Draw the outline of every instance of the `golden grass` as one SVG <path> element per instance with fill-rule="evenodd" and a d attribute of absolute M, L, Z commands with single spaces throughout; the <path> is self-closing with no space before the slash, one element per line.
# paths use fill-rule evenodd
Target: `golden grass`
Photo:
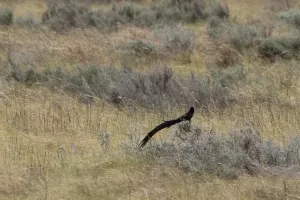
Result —
<path fill-rule="evenodd" d="M 243 176 L 236 180 L 224 180 L 206 175 L 189 174 L 178 169 L 152 164 L 145 160 L 128 155 L 124 155 L 119 147 L 122 140 L 128 140 L 127 133 L 132 133 L 140 137 L 162 120 L 179 115 L 185 109 L 173 110 L 165 114 L 141 108 L 134 108 L 118 109 L 100 101 L 90 106 L 80 103 L 67 95 L 55 94 L 43 88 L 28 89 L 20 85 L 15 85 L 8 94 L 8 99 L 1 99 L 0 116 L 1 138 L 0 136 L 1 152 L 0 172 L 1 182 L 0 193 L 1 199 L 135 199 L 262 199 L 266 199 L 299 198 L 299 179 L 295 177 L 261 177 Z M 298 123 L 299 109 L 291 111 L 272 106 L 273 120 L 270 112 L 265 112 L 267 108 L 254 108 L 249 105 L 227 110 L 222 113 L 212 113 L 208 116 L 197 111 L 192 123 L 197 125 L 204 129 L 224 132 L 243 123 L 247 119 L 260 123 L 264 137 L 283 142 L 300 128 Z M 104 133 L 109 133 L 111 143 L 108 148 L 101 146 L 100 136 Z M 165 130 L 155 136 L 154 140 L 167 140 L 170 135 L 170 130 Z"/>
<path fill-rule="evenodd" d="M 47 89 L 39 87 L 26 88 L 22 85 L 12 83 L 8 87 L 1 87 L 0 104 L 0 172 L 0 199 L 160 199 L 300 199 L 299 177 L 265 177 L 245 175 L 236 180 L 225 180 L 207 175 L 199 175 L 186 173 L 179 169 L 166 167 L 151 163 L 146 160 L 122 153 L 120 142 L 127 141 L 130 133 L 141 139 L 146 133 L 163 120 L 176 117 L 185 112 L 189 108 L 171 108 L 164 112 L 137 107 L 118 108 L 100 100 L 91 105 L 83 104 L 66 94 L 52 92 Z M 67 35 L 61 35 L 50 32 L 41 32 L 24 28 L 14 27 L 2 29 L 0 33 L 0 58 L 5 61 L 9 51 L 25 54 L 29 62 L 36 62 L 38 67 L 51 67 L 64 66 L 72 71 L 77 63 L 91 63 L 118 66 L 120 62 L 115 47 L 131 39 L 143 39 L 156 40 L 147 29 L 140 29 L 133 27 L 125 27 L 116 33 L 106 35 L 94 30 L 73 30 Z M 246 100 L 239 105 L 223 110 L 213 108 L 207 113 L 202 113 L 197 109 L 192 123 L 206 130 L 211 130 L 225 134 L 248 121 L 254 122 L 265 138 L 272 139 L 283 145 L 300 131 L 300 108 L 274 104 L 257 104 L 252 99 L 253 87 L 244 92 Z M 291 105 L 296 105 L 299 94 L 298 90 L 300 82 L 297 77 L 298 61 L 267 63 L 255 58 L 243 56 L 243 63 L 246 68 L 266 79 L 266 83 L 281 89 L 282 99 L 287 99 Z M 192 27 L 199 32 L 197 51 L 193 52 L 191 64 L 169 63 L 177 74 L 188 74 L 192 72 L 203 74 L 210 70 L 203 66 L 211 60 L 214 49 L 205 36 L 205 26 L 201 24 Z M 263 15 L 263 6 L 260 0 L 250 1 L 228 0 L 232 15 L 243 21 Z M 21 3 L 2 1 L 0 6 L 12 6 L 17 16 L 23 16 L 33 12 L 37 19 L 46 8 L 40 1 L 25 1 Z M 168 140 L 172 131 L 165 129 L 155 136 L 154 140 Z M 110 137 L 110 144 L 102 145 L 101 136 L 107 132 Z M 292 87 L 279 87 L 287 85 L 291 79 Z M 137 70 L 148 70 L 146 65 Z"/>
<path fill-rule="evenodd" d="M 30 17 L 34 19 L 41 19 L 42 14 L 44 13 L 47 8 L 47 6 L 45 2 L 43 1 L 35 0 L 15 1 L 14 1 L 5 0 L 0 2 L 0 7 L 6 7 L 11 8 L 14 12 L 14 18 L 25 17 Z"/>
<path fill-rule="evenodd" d="M 246 22 L 249 20 L 257 19 L 262 16 L 264 16 L 266 2 L 269 0 L 262 1 L 260 0 L 240 0 L 242 1 L 234 0 L 227 0 L 225 1 L 228 5 L 230 10 L 231 16 L 240 22 Z"/>

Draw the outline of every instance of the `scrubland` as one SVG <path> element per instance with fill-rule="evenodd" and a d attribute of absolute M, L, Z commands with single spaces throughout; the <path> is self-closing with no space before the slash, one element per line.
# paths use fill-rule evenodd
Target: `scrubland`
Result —
<path fill-rule="evenodd" d="M 1 0 L 0 8 L 0 199 L 224 199 L 300 199 L 300 155 L 300 111 L 299 107 L 300 91 L 300 3 L 296 0 L 229 0 L 225 1 L 193 0 L 145 0 L 133 1 L 93 0 L 77 1 Z M 186 112 L 192 106 L 196 108 L 191 124 L 183 123 L 161 131 L 155 135 L 142 151 L 137 150 L 138 144 L 149 131 L 164 120 L 176 118 Z"/>

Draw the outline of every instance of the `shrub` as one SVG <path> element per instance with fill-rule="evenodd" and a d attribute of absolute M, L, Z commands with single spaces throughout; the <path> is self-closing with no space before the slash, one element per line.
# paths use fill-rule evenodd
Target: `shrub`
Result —
<path fill-rule="evenodd" d="M 237 102 L 237 98 L 234 94 L 234 88 L 242 87 L 242 84 L 246 84 L 247 78 L 247 71 L 241 66 L 237 66 L 231 68 L 211 70 L 208 76 L 202 77 L 201 78 L 192 76 L 188 79 L 186 84 L 190 90 L 191 93 L 195 99 L 198 104 L 205 108 L 208 106 L 213 105 L 223 108 L 227 107 Z"/>
<path fill-rule="evenodd" d="M 6 8 L 4 9 L 0 9 L 0 25 L 11 25 L 13 22 L 13 11 L 10 9 Z"/>
<path fill-rule="evenodd" d="M 214 15 L 224 19 L 229 17 L 229 10 L 226 4 L 221 4 L 217 1 L 199 0 L 182 0 L 178 1 L 170 0 L 161 2 L 149 7 L 143 6 L 136 3 L 130 3 L 122 4 L 118 7 L 114 6 L 109 10 L 99 10 L 93 11 L 89 10 L 85 7 L 80 6 L 73 1 L 66 0 L 62 3 L 49 3 L 48 9 L 43 16 L 43 22 L 48 25 L 53 29 L 57 31 L 63 32 L 72 27 L 85 27 L 88 25 L 107 30 L 113 30 L 117 28 L 117 24 L 133 24 L 137 26 L 144 26 L 151 27 L 157 24 L 174 24 L 180 22 L 194 22 L 205 19 L 209 16 Z"/>
<path fill-rule="evenodd" d="M 142 12 L 136 20 L 135 25 L 141 26 L 143 27 L 147 26 L 145 27 L 151 27 L 155 25 L 157 23 L 161 23 L 159 19 L 157 18 L 157 14 L 155 10 L 151 9 L 149 9 L 146 11 L 147 10 L 142 11 Z"/>
<path fill-rule="evenodd" d="M 140 16 L 143 11 L 142 7 L 137 5 L 138 4 L 127 4 L 123 6 L 118 10 L 118 14 L 120 17 L 120 19 L 125 21 L 126 22 L 132 22 L 137 20 Z"/>
<path fill-rule="evenodd" d="M 38 70 L 34 68 L 21 68 L 14 65 L 9 77 L 24 84 L 31 85 L 37 83 L 43 86 L 48 87 L 54 90 L 63 90 L 76 97 L 87 96 L 89 99 L 95 97 L 100 98 L 106 101 L 121 105 L 128 104 L 137 103 L 143 106 L 158 107 L 166 105 L 196 104 L 203 107 L 207 107 L 212 104 L 218 106 L 223 107 L 231 105 L 236 102 L 236 98 L 233 94 L 233 89 L 238 84 L 244 82 L 246 75 L 242 68 L 230 68 L 219 71 L 212 71 L 209 76 L 213 78 L 213 83 L 208 77 L 194 76 L 183 78 L 176 77 L 170 68 L 164 67 L 157 67 L 151 72 L 145 73 L 135 72 L 126 67 L 120 70 L 113 67 L 107 67 L 91 65 L 87 66 L 83 66 L 72 72 L 66 71 L 60 68 L 49 70 L 51 69 Z"/>
<path fill-rule="evenodd" d="M 139 40 L 132 40 L 125 44 L 121 47 L 123 51 L 126 51 L 126 54 L 133 55 L 138 57 L 145 56 L 152 56 L 156 54 L 157 50 L 157 48 L 155 44 L 147 41 Z"/>
<path fill-rule="evenodd" d="M 32 68 L 28 68 L 24 71 L 17 67 L 13 67 L 11 73 L 10 77 L 19 82 L 29 85 L 36 83 L 41 79 L 41 75 L 36 69 Z"/>
<path fill-rule="evenodd" d="M 233 47 L 241 52 L 245 49 L 247 49 L 253 46 L 255 39 L 261 37 L 263 33 L 258 30 L 255 26 L 247 25 L 234 24 L 223 20 L 218 18 L 213 18 L 209 23 L 207 30 L 210 37 L 216 40 L 216 39 L 225 41 L 231 44 Z"/>
<path fill-rule="evenodd" d="M 248 49 L 249 48 L 253 45 L 254 41 L 255 38 L 259 36 L 259 34 L 255 27 L 244 25 L 237 25 L 229 32 L 230 36 L 229 34 L 231 44 L 238 50 L 241 51 L 244 49 Z"/>
<path fill-rule="evenodd" d="M 119 18 L 120 23 L 131 23 L 140 26 L 152 26 L 156 24 L 167 24 L 179 22 L 195 22 L 206 18 L 211 15 L 219 16 L 222 18 L 227 18 L 229 15 L 229 11 L 227 7 L 221 4 L 216 1 L 192 0 L 181 0 L 179 1 L 169 0 L 156 4 L 150 8 L 148 7 L 143 7 L 137 4 L 132 3 L 121 6 L 117 11 Z"/>
<path fill-rule="evenodd" d="M 291 24 L 293 24 L 296 28 L 300 29 L 300 10 L 291 10 L 289 11 L 280 13 L 280 18 L 286 21 Z"/>
<path fill-rule="evenodd" d="M 222 35 L 226 30 L 227 29 L 229 28 L 229 24 L 228 23 L 223 21 L 223 20 L 219 18 L 214 17 L 212 18 L 211 18 L 208 24 L 207 29 L 208 34 L 211 38 L 216 39 Z"/>
<path fill-rule="evenodd" d="M 89 25 L 100 29 L 107 30 L 115 30 L 117 29 L 117 25 L 119 22 L 119 18 L 117 13 L 116 12 L 106 11 L 108 12 L 100 11 L 92 11 L 90 12 L 89 13 Z"/>
<path fill-rule="evenodd" d="M 203 131 L 197 126 L 192 126 L 189 122 L 184 122 L 175 127 L 172 131 L 171 138 L 163 142 L 155 142 L 155 139 L 150 140 L 149 144 L 145 147 L 141 153 L 137 153 L 137 149 L 132 148 L 132 144 L 138 146 L 139 139 L 131 138 L 132 142 L 122 143 L 122 147 L 131 155 L 136 152 L 138 156 L 147 157 L 151 163 L 177 167 L 189 173 L 212 174 L 227 179 L 235 179 L 245 173 L 260 175 L 271 175 L 276 170 L 279 174 L 291 169 L 290 167 L 299 165 L 299 157 L 298 153 L 300 149 L 299 137 L 291 138 L 290 143 L 286 146 L 282 147 L 270 140 L 264 140 L 261 136 L 260 132 L 254 127 L 252 123 L 247 123 L 243 126 L 230 131 L 228 135 L 221 133 L 216 133 L 209 131 Z M 130 144 L 131 148 L 126 147 Z"/>
<path fill-rule="evenodd" d="M 162 4 L 161 8 L 159 13 L 160 13 L 161 18 L 165 18 L 167 20 L 172 20 L 190 22 L 194 22 L 208 18 L 210 16 L 214 16 L 212 15 L 218 16 L 222 18 L 228 18 L 229 14 L 229 10 L 227 5 L 214 0 L 213 1 L 201 0 L 170 0 Z"/>
<path fill-rule="evenodd" d="M 179 25 L 171 26 L 164 26 L 161 28 L 156 29 L 155 32 L 158 38 L 162 41 L 163 49 L 164 51 L 172 53 L 172 54 L 185 53 L 189 55 L 191 54 L 195 47 L 195 42 L 196 38 L 195 33 L 183 25 L 181 24 L 177 24 Z"/>
<path fill-rule="evenodd" d="M 227 4 L 223 3 L 218 3 L 215 7 L 213 11 L 213 15 L 214 15 L 222 19 L 226 19 L 229 18 L 230 14 L 229 8 Z"/>
<path fill-rule="evenodd" d="M 300 149 L 300 137 L 298 136 L 299 137 L 292 138 L 289 142 L 286 148 L 286 152 L 285 154 L 286 158 L 284 162 L 281 162 L 281 164 L 286 164 L 286 166 L 295 165 L 299 165 L 300 163 L 300 159 L 299 155 Z"/>
<path fill-rule="evenodd" d="M 199 11 L 199 14 L 194 10 L 192 2 L 176 3 L 172 3 L 176 1 L 166 1 L 155 7 L 154 8 L 157 14 L 159 21 L 164 22 L 168 22 L 166 21 L 172 22 L 176 21 L 177 22 L 193 22 L 198 21 L 202 16 L 203 18 L 201 11 Z"/>
<path fill-rule="evenodd" d="M 105 11 L 99 10 L 93 11 L 89 11 L 86 7 L 80 6 L 75 2 L 67 1 L 63 3 L 53 3 L 48 6 L 48 10 L 44 13 L 43 18 L 43 22 L 48 25 L 54 30 L 60 32 L 68 31 L 67 30 L 72 27 L 83 28 L 89 26 L 93 26 L 101 29 L 108 30 L 114 30 L 117 28 L 117 24 L 126 24 L 131 23 L 140 26 L 150 26 L 156 22 L 155 15 L 151 10 L 142 7 L 136 4 L 126 4 L 117 9 L 113 8 L 110 10 Z"/>
<path fill-rule="evenodd" d="M 119 53 L 120 51 L 120 56 L 121 64 L 124 66 L 135 66 L 148 64 L 153 62 L 157 60 L 159 56 L 159 52 L 160 50 L 158 46 L 154 43 L 150 41 L 142 40 L 132 40 L 118 47 Z"/>
<path fill-rule="evenodd" d="M 268 141 L 266 141 L 262 147 L 262 154 L 263 152 L 262 160 L 266 165 L 273 166 L 277 166 L 282 165 L 285 161 L 285 155 L 284 150 L 283 150 L 277 145 L 272 141 L 270 140 Z"/>
<path fill-rule="evenodd" d="M 284 59 L 287 59 L 296 58 L 299 56 L 300 48 L 300 38 L 298 37 L 293 38 L 291 37 L 273 37 L 271 38 L 267 38 L 262 40 L 260 45 L 259 46 L 258 50 L 261 56 L 265 58 L 273 59 L 278 56 Z"/>
<path fill-rule="evenodd" d="M 29 16 L 25 17 L 20 17 L 16 18 L 15 23 L 16 24 L 20 26 L 32 28 L 38 28 L 40 25 L 40 21 L 37 20 Z"/>
<path fill-rule="evenodd" d="M 105 11 L 97 10 L 99 11 L 91 11 L 89 14 L 89 18 L 90 22 L 89 25 L 94 26 L 98 28 L 110 30 L 112 30 L 116 29 L 118 23 L 119 24 L 133 24 L 137 26 L 145 26 L 149 27 L 153 25 L 157 22 L 156 14 L 154 10 L 147 8 L 141 6 L 137 4 L 129 3 L 131 4 L 126 4 L 121 6 L 117 9 L 114 8 L 114 6 L 111 10 Z"/>
<path fill-rule="evenodd" d="M 89 17 L 87 8 L 79 6 L 75 3 L 71 1 L 66 1 L 62 3 L 56 3 L 50 4 L 48 5 L 48 9 L 43 15 L 42 19 L 43 23 L 47 24 L 54 30 L 58 32 L 63 32 L 68 31 L 70 27 L 82 28 L 87 26 L 89 22 Z"/>

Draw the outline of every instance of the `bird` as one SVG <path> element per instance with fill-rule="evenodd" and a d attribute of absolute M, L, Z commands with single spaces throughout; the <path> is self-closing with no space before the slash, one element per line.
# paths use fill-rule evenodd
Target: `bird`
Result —
<path fill-rule="evenodd" d="M 139 144 L 139 149 L 141 150 L 146 144 L 154 134 L 155 134 L 159 131 L 165 128 L 169 128 L 170 126 L 174 125 L 183 121 L 189 121 L 190 124 L 192 118 L 194 114 L 194 107 L 191 107 L 187 113 L 186 113 L 180 117 L 176 119 L 172 120 L 165 121 L 159 125 L 155 127 L 152 131 L 149 132 L 146 136 Z"/>

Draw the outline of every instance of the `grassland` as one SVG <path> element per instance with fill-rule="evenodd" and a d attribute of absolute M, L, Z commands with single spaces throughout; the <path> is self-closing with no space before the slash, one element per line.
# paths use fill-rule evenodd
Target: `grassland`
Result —
<path fill-rule="evenodd" d="M 154 24 L 148 20 L 158 9 L 149 10 L 150 5 L 157 5 L 160 1 L 143 1 L 136 3 L 129 1 L 110 3 L 100 1 L 78 2 L 74 3 L 94 12 L 90 15 L 78 14 L 74 24 L 54 18 L 42 21 L 43 17 L 54 1 L 27 0 L 23 1 L 0 1 L 0 23 L 8 11 L 13 13 L 12 21 L 0 27 L 0 199 L 220 199 L 300 199 L 299 153 L 300 147 L 299 132 L 300 128 L 299 89 L 300 79 L 299 63 L 300 47 L 297 14 L 288 11 L 300 9 L 300 4 L 296 1 L 229 0 L 221 4 L 223 11 L 229 11 L 229 16 L 215 18 L 220 12 L 210 8 L 196 20 L 183 11 L 172 13 L 173 4 L 163 5 L 170 11 Z M 187 111 L 191 104 L 197 108 L 191 125 L 184 124 L 159 132 L 141 153 L 137 149 L 138 143 L 146 133 L 163 120 L 176 117 Z M 131 17 L 132 8 L 136 14 L 143 8 L 144 16 Z"/>

